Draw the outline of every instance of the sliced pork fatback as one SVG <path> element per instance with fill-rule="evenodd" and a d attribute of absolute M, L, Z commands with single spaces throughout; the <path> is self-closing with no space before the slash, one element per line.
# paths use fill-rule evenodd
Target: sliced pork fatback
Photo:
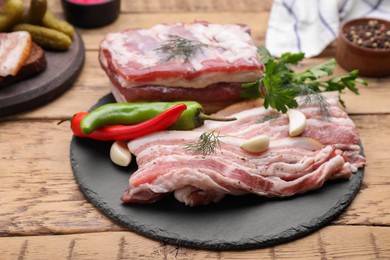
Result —
<path fill-rule="evenodd" d="M 240 100 L 239 90 L 241 83 L 255 81 L 262 75 L 263 69 L 256 47 L 252 40 L 247 26 L 235 24 L 216 24 L 205 22 L 194 22 L 189 24 L 175 23 L 159 24 L 147 29 L 130 29 L 122 32 L 110 33 L 104 38 L 100 44 L 99 60 L 103 69 L 109 77 L 112 84 L 112 91 L 117 101 L 164 101 L 193 100 L 215 107 L 214 110 Z"/>
<path fill-rule="evenodd" d="M 15 76 L 10 75 L 5 77 L 0 77 L 0 88 L 10 85 L 14 83 L 28 78 L 36 75 L 40 73 L 45 70 L 47 66 L 47 62 L 44 50 L 38 45 L 33 42 L 32 41 L 30 53 L 27 59 L 23 65 Z"/>
<path fill-rule="evenodd" d="M 250 153 L 240 148 L 240 144 L 246 139 L 229 136 L 224 136 L 220 138 L 221 144 L 220 149 L 212 154 L 206 155 L 186 149 L 187 144 L 197 141 L 202 132 L 190 131 L 165 131 L 140 138 L 129 142 L 129 149 L 137 158 L 138 169 L 129 179 L 129 189 L 122 195 L 122 200 L 126 202 L 151 203 L 156 201 L 166 194 L 173 192 L 176 198 L 188 205 L 193 206 L 217 202 L 227 194 L 240 195 L 252 193 L 263 196 L 272 197 L 287 197 L 321 187 L 326 180 L 338 178 L 348 178 L 351 173 L 351 167 L 338 152 L 336 148 L 330 145 L 326 146 L 310 138 L 284 138 L 271 142 L 269 149 L 262 153 Z"/>
<path fill-rule="evenodd" d="M 0 33 L 0 77 L 5 77 L 10 75 L 15 76 L 23 65 L 29 56 L 31 48 L 31 42 L 32 44 L 31 36 L 28 32 L 20 31 L 21 32 L 4 33 Z"/>

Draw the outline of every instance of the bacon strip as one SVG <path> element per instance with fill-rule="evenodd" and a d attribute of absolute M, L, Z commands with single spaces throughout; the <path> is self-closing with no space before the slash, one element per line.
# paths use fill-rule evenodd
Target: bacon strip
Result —
<path fill-rule="evenodd" d="M 174 192 L 177 199 L 191 206 L 216 202 L 223 198 L 225 194 L 239 195 L 251 193 L 271 197 L 284 197 L 305 192 L 320 187 L 326 179 L 336 178 L 338 172 L 344 167 L 345 162 L 342 156 L 338 155 L 334 146 L 325 146 L 309 138 L 286 138 L 273 142 L 267 152 L 259 154 L 248 153 L 238 147 L 245 139 L 229 136 L 222 137 L 221 150 L 214 154 L 205 156 L 185 149 L 185 144 L 195 142 L 202 132 L 188 131 L 166 131 L 135 140 L 129 143 L 129 150 L 137 156 L 138 169 L 130 178 L 130 188 L 122 195 L 122 200 L 126 202 L 152 203 L 169 193 Z"/>
<path fill-rule="evenodd" d="M 363 166 L 366 160 L 360 155 L 359 136 L 355 125 L 348 115 L 339 105 L 339 96 L 338 92 L 327 92 L 322 94 L 329 105 L 330 116 L 324 116 L 317 105 L 302 105 L 297 108 L 306 116 L 307 120 L 305 130 L 301 135 L 303 137 L 309 137 L 318 141 L 325 145 L 333 145 L 342 151 L 347 161 L 351 161 L 354 171 Z M 202 131 L 216 131 L 222 134 L 226 134 L 244 138 L 251 138 L 261 134 L 265 134 L 274 139 L 284 138 L 289 136 L 288 127 L 288 119 L 286 115 L 271 109 L 266 109 L 263 107 L 253 107 L 251 103 L 242 103 L 239 112 L 227 113 L 223 110 L 217 113 L 217 115 L 236 117 L 237 121 L 225 122 L 208 122 L 202 127 L 197 130 Z M 300 103 L 304 98 L 302 96 Z M 266 118 L 274 118 L 269 120 Z"/>
<path fill-rule="evenodd" d="M 359 154 L 358 134 L 353 123 L 345 112 L 337 106 L 337 95 L 330 93 L 327 97 L 331 106 L 332 116 L 326 118 L 320 115 L 318 108 L 311 106 L 303 106 L 299 108 L 308 118 L 307 128 L 301 137 L 288 137 L 288 120 L 286 116 L 260 107 L 253 107 L 253 103 L 248 103 L 251 108 L 238 112 L 231 113 L 231 115 L 237 117 L 237 121 L 218 123 L 207 123 L 196 131 L 166 131 L 154 134 L 128 142 L 129 149 L 137 158 L 138 170 L 131 175 L 129 182 L 129 187 L 122 196 L 123 202 L 153 203 L 166 194 L 173 193 L 176 199 L 190 206 L 203 205 L 218 202 L 226 195 L 241 195 L 251 193 L 268 197 L 287 197 L 320 188 L 326 180 L 335 179 L 348 179 L 354 171 L 365 164 L 365 158 Z M 214 154 L 204 155 L 186 149 L 186 144 L 195 142 L 204 131 L 219 131 L 221 136 L 221 148 Z M 240 144 L 249 138 L 261 134 L 267 134 L 272 138 L 268 150 L 261 153 L 250 153 L 240 148 Z M 276 114 L 280 117 L 264 122 L 260 120 L 267 116 Z M 225 116 L 227 111 L 221 111 Z"/>

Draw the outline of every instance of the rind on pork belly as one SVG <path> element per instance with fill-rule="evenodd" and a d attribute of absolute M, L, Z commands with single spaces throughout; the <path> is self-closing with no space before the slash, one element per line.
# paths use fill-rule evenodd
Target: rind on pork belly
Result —
<path fill-rule="evenodd" d="M 214 109 L 207 111 L 212 112 L 218 107 L 219 109 L 240 100 L 239 86 L 243 83 L 255 81 L 262 75 L 263 67 L 255 45 L 252 40 L 247 26 L 235 24 L 215 24 L 204 22 L 195 22 L 189 24 L 177 23 L 159 24 L 147 29 L 129 30 L 122 32 L 108 34 L 100 44 L 99 61 L 111 81 L 115 98 L 119 101 L 154 101 L 158 95 L 158 100 L 195 100 L 207 107 L 213 105 Z M 169 53 L 161 51 L 161 48 L 173 35 L 201 43 L 202 47 L 195 50 L 189 58 L 179 56 L 167 59 Z"/>

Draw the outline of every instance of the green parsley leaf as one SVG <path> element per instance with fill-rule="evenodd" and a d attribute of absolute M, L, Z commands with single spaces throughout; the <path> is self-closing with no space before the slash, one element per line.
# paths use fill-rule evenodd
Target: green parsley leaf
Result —
<path fill-rule="evenodd" d="M 279 63 L 288 64 L 297 64 L 304 59 L 304 53 L 298 53 L 294 54 L 288 53 L 284 53 L 278 61 Z"/>
<path fill-rule="evenodd" d="M 240 92 L 240 96 L 245 99 L 250 99 L 254 97 L 262 97 L 260 89 L 260 87 L 262 79 L 261 79 L 254 82 L 253 82 L 242 84 L 242 89 Z"/>
<path fill-rule="evenodd" d="M 357 78 L 358 76 L 358 72 L 359 71 L 355 70 L 350 72 L 347 75 L 339 77 L 336 77 L 325 82 L 321 85 L 324 87 L 324 91 L 337 91 L 341 92 L 346 88 L 347 88 L 356 94 L 359 94 L 359 90 L 356 87 L 356 82 L 361 84 L 364 85 L 368 85 L 367 81 Z"/>
<path fill-rule="evenodd" d="M 315 94 L 326 91 L 338 91 L 341 93 L 346 89 L 351 90 L 354 94 L 359 94 L 356 84 L 367 85 L 367 82 L 358 78 L 358 71 L 354 70 L 343 76 L 331 78 L 326 80 L 320 81 L 321 78 L 327 77 L 331 76 L 336 65 L 336 60 L 332 59 L 324 63 L 315 66 L 299 73 L 293 71 L 289 66 L 299 64 L 304 58 L 304 53 L 285 53 L 278 59 L 273 58 L 266 48 L 259 46 L 258 51 L 264 65 L 264 76 L 260 79 L 254 82 L 246 83 L 242 85 L 241 96 L 246 99 L 253 98 L 264 98 L 264 104 L 265 108 L 271 107 L 284 113 L 290 108 L 294 108 L 298 106 L 296 97 L 302 95 L 312 95 L 306 101 L 319 106 L 321 110 L 326 114 L 329 105 L 323 97 Z M 343 105 L 344 103 L 342 100 L 340 100 Z"/>
<path fill-rule="evenodd" d="M 258 51 L 257 51 L 261 58 L 261 60 L 264 64 L 268 63 L 269 60 L 273 58 L 269 51 L 265 47 L 261 46 L 259 48 L 258 46 Z"/>
<path fill-rule="evenodd" d="M 307 80 L 315 80 L 324 77 L 329 76 L 333 74 L 333 71 L 336 65 L 336 63 L 335 59 L 332 59 L 326 62 L 315 66 L 306 70 L 306 71 L 299 73 L 295 73 L 294 78 L 296 82 L 304 82 Z"/>
<path fill-rule="evenodd" d="M 285 85 L 284 81 L 291 76 L 289 75 L 290 71 L 286 64 L 282 62 L 279 63 L 274 60 L 270 60 L 265 66 L 265 76 L 262 81 L 265 88 L 266 92 L 264 103 L 265 108 L 271 107 L 275 109 L 284 113 L 290 108 L 297 107 L 298 105 L 295 99 L 296 95 L 295 90 Z"/>

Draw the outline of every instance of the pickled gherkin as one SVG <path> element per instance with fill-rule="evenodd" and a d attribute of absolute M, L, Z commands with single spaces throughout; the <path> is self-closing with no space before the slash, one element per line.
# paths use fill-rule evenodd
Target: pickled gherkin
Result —
<path fill-rule="evenodd" d="M 26 31 L 30 33 L 33 41 L 45 49 L 60 51 L 64 51 L 68 49 L 72 43 L 72 38 L 74 34 L 74 27 L 66 21 L 58 20 L 48 8 L 47 4 L 47 0 L 30 0 L 30 6 L 25 13 L 24 0 L 8 0 L 0 12 L 0 32 L 21 31 Z"/>
<path fill-rule="evenodd" d="M 26 23 L 38 25 L 41 24 L 43 18 L 47 10 L 47 1 L 45 0 L 31 0 L 29 9 L 28 10 L 23 16 L 22 23 Z"/>
<path fill-rule="evenodd" d="M 4 6 L 2 11 L 0 13 L 0 32 L 6 32 L 10 30 L 15 24 L 19 23 L 22 17 L 24 10 L 23 2 L 20 0 L 8 0 Z"/>
<path fill-rule="evenodd" d="M 46 49 L 64 51 L 68 49 L 72 42 L 71 38 L 67 35 L 59 31 L 41 26 L 34 25 L 28 24 L 17 24 L 13 29 L 13 31 L 26 31 L 30 33 L 33 41 L 42 47 Z"/>
<path fill-rule="evenodd" d="M 54 29 L 56 30 L 64 33 L 70 37 L 73 37 L 74 31 L 74 29 L 72 25 L 67 22 L 66 21 L 57 19 L 50 10 L 47 10 L 43 18 L 42 22 L 43 26 L 44 26 L 48 28 Z"/>

